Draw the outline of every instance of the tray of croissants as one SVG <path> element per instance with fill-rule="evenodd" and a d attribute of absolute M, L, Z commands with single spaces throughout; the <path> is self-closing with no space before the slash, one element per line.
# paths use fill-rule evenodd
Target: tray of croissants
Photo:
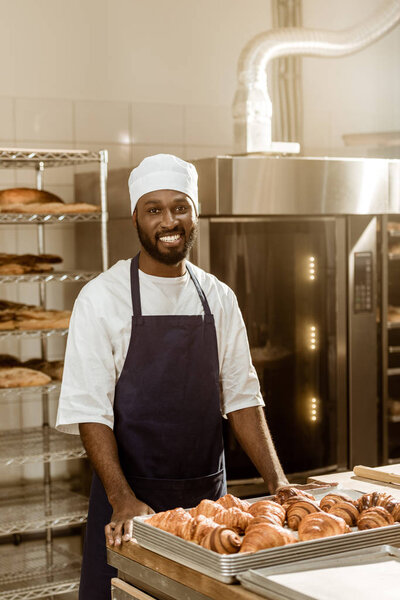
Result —
<path fill-rule="evenodd" d="M 187 510 L 180 508 L 134 518 L 134 537 L 141 546 L 226 583 L 234 583 L 238 574 L 247 570 L 314 558 L 319 558 L 346 551 L 389 543 L 400 544 L 400 502 L 388 493 L 378 492 L 364 494 L 355 490 L 344 489 L 304 491 L 291 485 L 279 489 L 276 495 L 253 500 L 242 500 L 228 493 L 216 501 L 202 500 L 197 506 Z"/>

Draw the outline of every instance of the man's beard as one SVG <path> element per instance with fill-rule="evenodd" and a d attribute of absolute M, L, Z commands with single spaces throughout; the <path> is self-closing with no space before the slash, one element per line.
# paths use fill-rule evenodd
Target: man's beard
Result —
<path fill-rule="evenodd" d="M 193 246 L 197 235 L 197 224 L 194 224 L 181 250 L 174 248 L 167 248 L 164 253 L 158 249 L 157 240 L 161 234 L 156 235 L 156 240 L 155 244 L 143 230 L 137 219 L 137 230 L 139 239 L 142 246 L 151 257 L 160 262 L 167 265 L 174 265 L 185 259 Z M 173 235 L 178 233 L 185 235 L 184 229 L 177 227 L 170 231 L 165 232 L 161 235 Z"/>

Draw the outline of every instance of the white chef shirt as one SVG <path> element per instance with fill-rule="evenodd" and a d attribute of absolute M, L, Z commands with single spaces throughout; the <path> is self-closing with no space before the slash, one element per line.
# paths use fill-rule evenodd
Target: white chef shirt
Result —
<path fill-rule="evenodd" d="M 131 334 L 132 305 L 130 282 L 130 260 L 121 260 L 108 270 L 85 285 L 76 299 L 70 323 L 56 426 L 59 431 L 75 434 L 79 433 L 78 424 L 84 422 L 101 423 L 113 428 L 114 419 L 113 408 L 115 388 L 127 355 Z M 251 360 L 246 330 L 236 297 L 231 289 L 212 275 L 195 266 L 191 265 L 205 294 L 215 321 L 222 392 L 221 397 L 221 411 L 223 415 L 247 407 L 264 405 L 257 376 Z M 158 277 L 146 274 L 139 270 L 142 315 L 199 315 L 204 313 L 199 296 L 188 272 L 177 278 Z"/>

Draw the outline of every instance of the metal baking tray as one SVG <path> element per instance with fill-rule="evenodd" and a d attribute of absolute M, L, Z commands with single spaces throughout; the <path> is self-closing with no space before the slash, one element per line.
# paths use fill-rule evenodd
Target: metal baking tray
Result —
<path fill-rule="evenodd" d="M 147 524 L 148 516 L 134 517 L 133 528 L 133 534 L 139 544 L 145 548 L 225 583 L 234 583 L 238 574 L 248 570 L 296 562 L 308 559 L 317 559 L 334 554 L 385 544 L 400 545 L 400 525 L 395 525 L 374 529 L 361 531 L 355 530 L 350 533 L 341 535 L 261 550 L 255 553 L 245 554 L 222 555 L 185 540 Z M 339 492 L 345 493 L 355 499 L 363 494 L 359 491 L 335 488 Z M 309 490 L 318 500 L 330 492 L 326 490 Z"/>
<path fill-rule="evenodd" d="M 324 559 L 301 561 L 294 564 L 248 571 L 237 576 L 244 588 L 272 600 L 346 600 L 354 600 L 354 598 L 379 598 L 379 600 L 398 600 L 400 596 L 399 592 L 400 570 L 400 549 L 384 545 L 353 552 L 346 552 L 337 557 L 329 557 Z"/>

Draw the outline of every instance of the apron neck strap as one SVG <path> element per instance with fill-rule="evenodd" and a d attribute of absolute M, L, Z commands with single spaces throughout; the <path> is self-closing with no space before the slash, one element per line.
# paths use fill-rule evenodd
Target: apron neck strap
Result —
<path fill-rule="evenodd" d="M 134 316 L 142 316 L 139 280 L 139 252 L 131 261 L 130 277 L 131 281 L 131 290 L 133 313 Z M 186 268 L 196 288 L 204 310 L 205 315 L 211 315 L 211 313 L 209 305 L 205 295 L 192 269 L 188 263 L 186 263 Z"/>
<path fill-rule="evenodd" d="M 211 315 L 211 313 L 209 305 L 206 297 L 201 286 L 190 265 L 186 261 L 186 268 L 195 286 L 201 301 L 204 311 L 205 315 Z"/>
<path fill-rule="evenodd" d="M 131 261 L 130 278 L 131 276 L 131 290 L 132 300 L 133 316 L 142 316 L 141 307 L 140 293 L 139 280 L 139 252 Z"/>

